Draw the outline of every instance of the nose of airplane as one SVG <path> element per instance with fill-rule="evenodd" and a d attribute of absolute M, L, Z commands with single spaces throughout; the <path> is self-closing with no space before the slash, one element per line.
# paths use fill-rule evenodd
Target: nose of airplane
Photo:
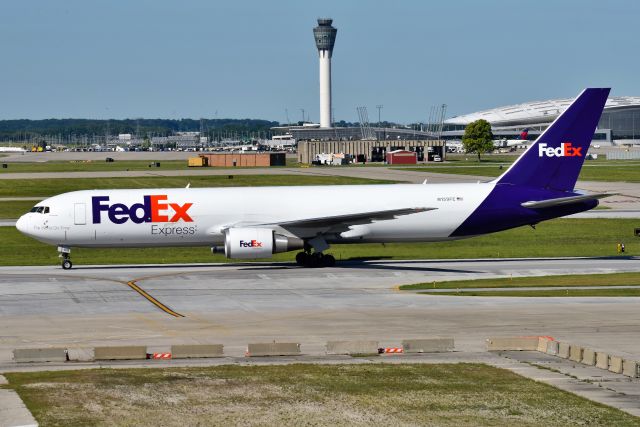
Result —
<path fill-rule="evenodd" d="M 19 232 L 26 234 L 27 232 L 27 222 L 26 215 L 22 215 L 17 221 L 15 225 Z"/>

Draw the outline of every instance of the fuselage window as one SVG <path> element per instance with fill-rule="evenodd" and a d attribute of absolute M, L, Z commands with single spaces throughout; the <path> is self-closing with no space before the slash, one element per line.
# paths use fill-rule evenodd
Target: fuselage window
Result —
<path fill-rule="evenodd" d="M 49 214 L 50 210 L 49 211 L 49 207 L 44 207 L 44 209 L 43 213 L 45 214 Z"/>

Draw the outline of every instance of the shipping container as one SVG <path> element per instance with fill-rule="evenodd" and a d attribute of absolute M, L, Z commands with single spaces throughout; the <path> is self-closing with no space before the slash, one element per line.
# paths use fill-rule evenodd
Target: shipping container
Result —
<path fill-rule="evenodd" d="M 412 151 L 400 150 L 394 150 L 396 151 L 386 152 L 386 162 L 389 164 L 417 164 L 417 153 Z"/>

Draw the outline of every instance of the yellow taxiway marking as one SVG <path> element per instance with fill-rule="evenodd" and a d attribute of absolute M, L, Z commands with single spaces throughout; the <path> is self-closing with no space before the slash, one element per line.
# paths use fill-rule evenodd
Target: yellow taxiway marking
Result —
<path fill-rule="evenodd" d="M 149 294 L 143 289 L 136 284 L 136 280 L 132 280 L 125 283 L 128 284 L 127 285 L 153 304 L 163 311 L 175 317 L 186 317 L 181 314 L 174 311 L 159 301 Z"/>

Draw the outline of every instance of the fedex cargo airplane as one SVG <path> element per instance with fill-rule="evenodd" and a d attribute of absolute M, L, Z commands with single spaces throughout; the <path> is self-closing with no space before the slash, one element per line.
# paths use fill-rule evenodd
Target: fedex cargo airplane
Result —
<path fill-rule="evenodd" d="M 462 184 L 428 184 L 235 188 L 187 188 L 104 190 L 88 190 L 65 193 L 44 200 L 19 219 L 16 225 L 19 231 L 42 242 L 58 246 L 64 270 L 71 268 L 70 252 L 72 247 L 121 247 L 210 246 L 214 252 L 224 252 L 228 258 L 241 259 L 269 258 L 275 253 L 300 250 L 295 259 L 299 265 L 314 267 L 333 265 L 336 259 L 324 252 L 334 243 L 432 242 L 466 238 L 537 223 L 594 208 L 605 194 L 585 194 L 573 190 L 610 89 L 590 88 L 584 91 L 511 166 L 503 175 L 490 182 Z"/>

